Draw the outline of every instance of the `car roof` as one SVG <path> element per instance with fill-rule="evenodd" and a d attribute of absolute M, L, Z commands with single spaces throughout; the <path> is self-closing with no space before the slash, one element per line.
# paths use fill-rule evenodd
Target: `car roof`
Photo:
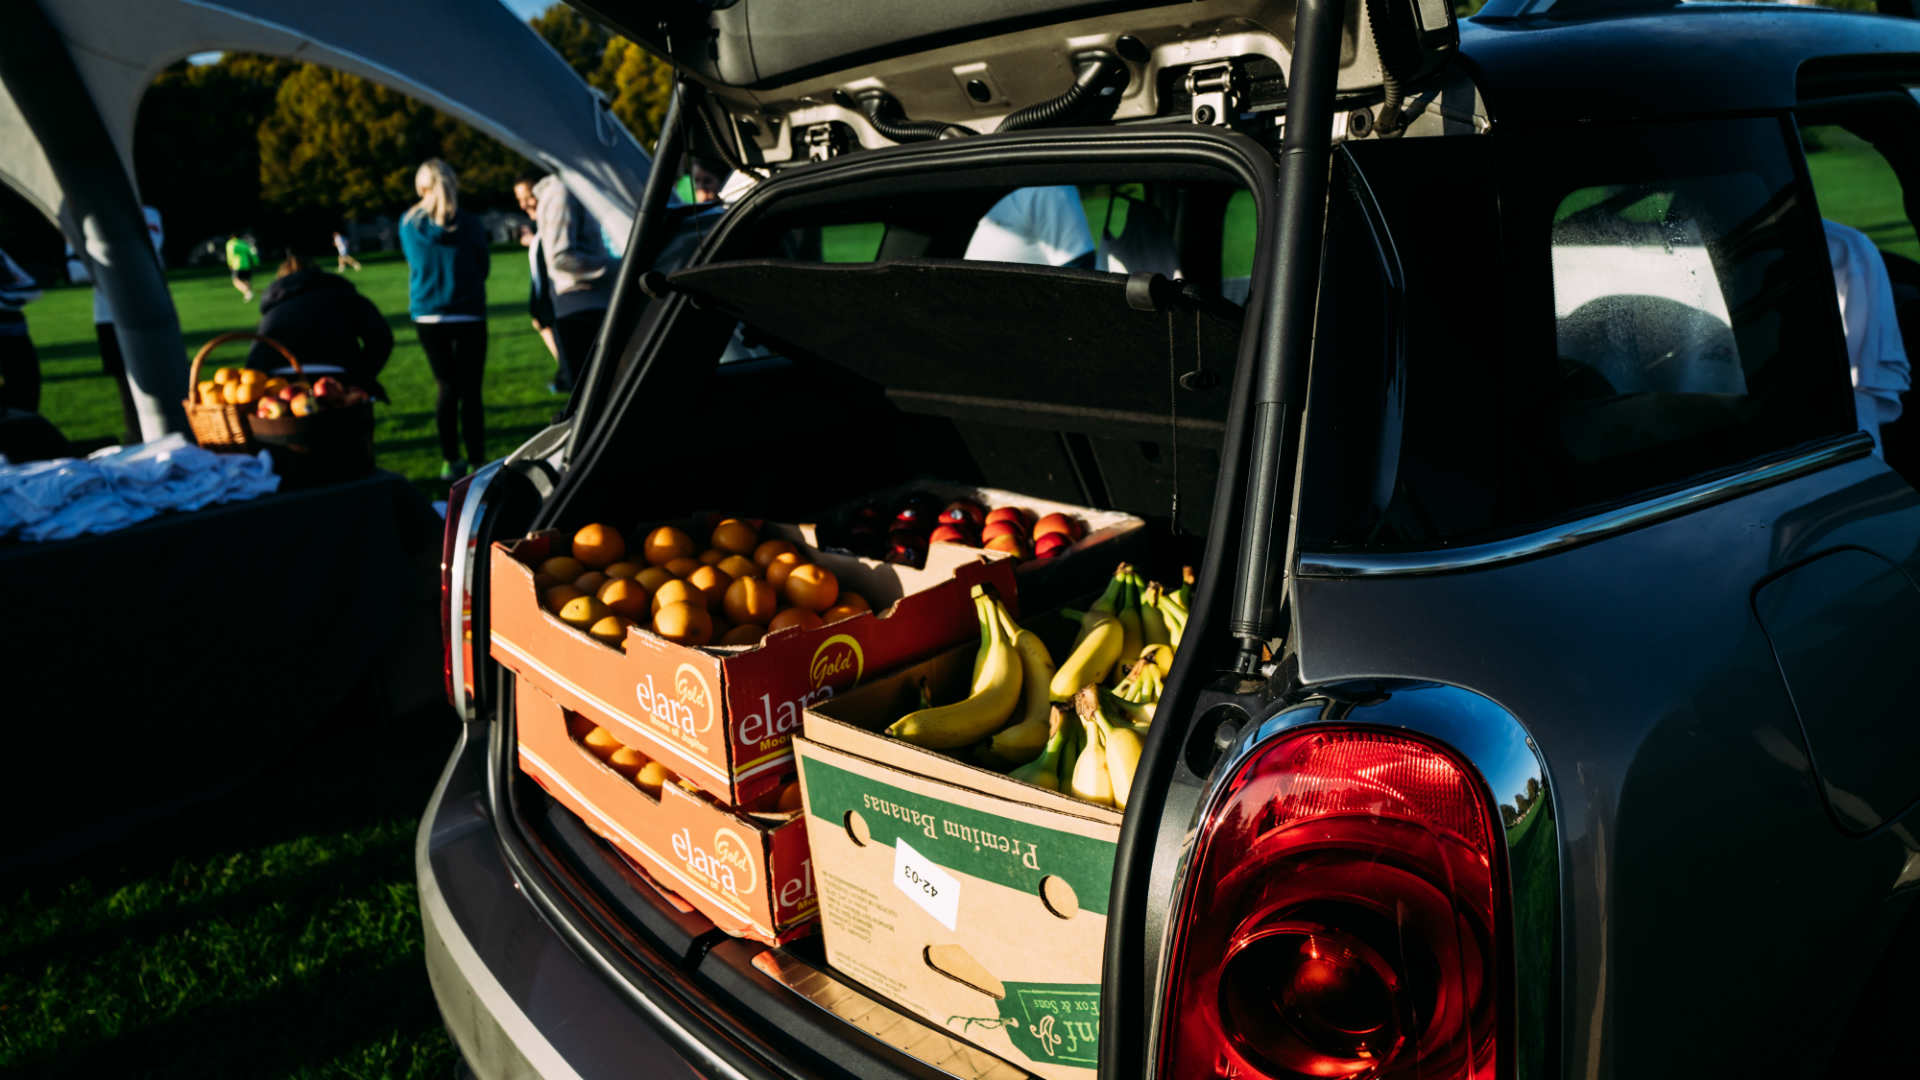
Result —
<path fill-rule="evenodd" d="M 1494 124 L 1556 123 L 1790 108 L 1797 102 L 1803 65 L 1826 58 L 1880 55 L 1909 60 L 1920 53 L 1920 20 L 1779 4 L 1688 4 L 1656 10 L 1568 18 L 1545 14 L 1482 14 L 1462 22 L 1460 53 L 1470 66 Z M 1856 61 L 1845 66 L 1857 76 L 1871 77 L 1875 66 Z"/>

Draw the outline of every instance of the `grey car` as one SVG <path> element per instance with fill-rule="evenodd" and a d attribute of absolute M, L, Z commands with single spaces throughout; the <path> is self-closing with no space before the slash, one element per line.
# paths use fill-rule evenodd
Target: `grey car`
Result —
<path fill-rule="evenodd" d="M 1868 327 L 1844 321 L 1826 236 L 1846 225 L 1878 245 L 1876 325 L 1920 335 L 1920 265 L 1911 212 L 1920 189 L 1920 27 L 1903 18 L 1764 6 L 1495 1 L 1457 28 L 1444 4 L 1204 0 L 1195 3 L 649 4 L 596 0 L 586 7 L 675 62 L 683 76 L 658 162 L 692 142 L 753 181 L 721 211 L 643 210 L 593 368 L 563 423 L 455 489 L 445 549 L 449 690 L 466 723 L 420 829 L 417 863 L 432 988 L 474 1073 L 816 1078 L 1014 1075 L 828 965 L 816 939 L 776 948 L 728 937 L 649 882 L 516 770 L 512 676 L 487 658 L 486 560 L 492 540 L 647 506 L 751 505 L 798 515 L 912 475 L 938 475 L 1141 514 L 1156 555 L 1201 567 L 1191 623 L 1141 760 L 1112 882 L 1098 1032 L 1101 1077 L 1556 1077 L 1914 1075 L 1920 850 L 1910 811 L 1920 792 L 1920 445 L 1848 373 Z M 979 222 L 1014 191 L 1072 185 L 1088 211 L 1091 267 L 1017 265 L 973 249 Z"/>

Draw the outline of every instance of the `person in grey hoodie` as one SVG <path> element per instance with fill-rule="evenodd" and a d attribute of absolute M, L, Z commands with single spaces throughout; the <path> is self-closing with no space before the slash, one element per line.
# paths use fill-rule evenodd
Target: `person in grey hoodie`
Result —
<path fill-rule="evenodd" d="M 584 369 L 605 316 L 615 276 L 616 258 L 609 252 L 598 225 L 557 176 L 548 175 L 532 187 L 537 245 L 550 287 L 558 371 L 552 390 L 569 394 Z"/>

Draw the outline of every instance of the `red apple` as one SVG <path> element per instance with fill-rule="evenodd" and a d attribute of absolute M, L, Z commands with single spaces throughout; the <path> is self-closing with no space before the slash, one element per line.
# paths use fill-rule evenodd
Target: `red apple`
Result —
<path fill-rule="evenodd" d="M 1025 539 L 1025 529 L 1021 523 L 1011 522 L 1003 519 L 996 521 L 989 521 L 980 533 L 981 540 L 989 540 L 1001 536 L 1010 536 Z"/>
<path fill-rule="evenodd" d="M 1078 540 L 1083 534 L 1084 530 L 1078 521 L 1062 513 L 1055 512 L 1042 517 L 1034 526 L 1033 533 L 1037 543 L 1040 537 L 1051 534 L 1065 535 L 1069 540 Z"/>
<path fill-rule="evenodd" d="M 278 399 L 284 402 L 290 402 L 294 397 L 298 395 L 301 391 L 293 385 L 289 384 L 281 387 L 275 392 Z"/>
<path fill-rule="evenodd" d="M 987 514 L 984 520 L 987 526 L 999 521 L 1005 521 L 1018 526 L 1024 531 L 1030 519 L 1029 513 L 1019 508 L 1007 506 L 994 509 Z"/>
<path fill-rule="evenodd" d="M 971 526 L 976 529 L 982 525 L 985 519 L 986 511 L 980 504 L 971 500 L 961 499 L 949 503 L 938 516 L 939 521 L 946 524 Z"/>
<path fill-rule="evenodd" d="M 330 403 L 336 400 L 345 398 L 347 388 L 340 380 L 330 375 L 323 376 L 314 383 L 312 392 L 315 397 Z"/>
<path fill-rule="evenodd" d="M 929 538 L 929 543 L 955 543 L 970 546 L 977 546 L 978 537 L 963 527 L 952 524 L 942 524 L 933 530 Z"/>
<path fill-rule="evenodd" d="M 1037 558 L 1051 558 L 1064 553 L 1071 548 L 1072 542 L 1066 535 L 1059 533 L 1047 533 L 1039 536 L 1035 543 L 1035 553 Z"/>
<path fill-rule="evenodd" d="M 260 400 L 256 407 L 256 416 L 263 418 L 275 419 L 284 417 L 287 412 L 287 403 L 276 397 L 268 397 Z"/>
<path fill-rule="evenodd" d="M 1007 553 L 1018 559 L 1025 559 L 1031 556 L 1025 541 L 1018 535 L 1010 532 L 994 536 L 985 541 L 983 546 L 989 550 Z"/>
<path fill-rule="evenodd" d="M 925 553 L 923 549 L 896 543 L 892 545 L 885 556 L 885 561 L 889 563 L 900 564 L 919 567 L 924 565 Z"/>

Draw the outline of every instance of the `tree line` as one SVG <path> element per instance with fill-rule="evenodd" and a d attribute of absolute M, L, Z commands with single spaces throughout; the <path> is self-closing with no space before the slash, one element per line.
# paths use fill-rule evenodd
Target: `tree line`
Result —
<path fill-rule="evenodd" d="M 210 63 L 179 62 L 163 70 L 142 100 L 135 128 L 134 167 L 140 195 L 164 216 L 167 265 L 183 266 L 191 249 L 210 237 L 251 230 L 266 251 L 290 246 L 327 251 L 330 232 L 347 222 L 396 214 L 413 201 L 412 176 L 420 161 L 438 155 L 460 174 L 463 204 L 478 210 L 512 208 L 511 183 L 531 166 L 519 155 L 472 127 L 370 80 L 323 66 L 268 56 L 229 53 Z M 646 147 L 656 139 L 672 84 L 671 68 L 623 37 L 613 35 L 571 8 L 557 3 L 529 22 L 584 80 L 607 96 L 613 112 Z M 35 210 L 9 193 L 0 209 L 0 246 L 25 263 L 58 264 L 61 240 Z"/>

